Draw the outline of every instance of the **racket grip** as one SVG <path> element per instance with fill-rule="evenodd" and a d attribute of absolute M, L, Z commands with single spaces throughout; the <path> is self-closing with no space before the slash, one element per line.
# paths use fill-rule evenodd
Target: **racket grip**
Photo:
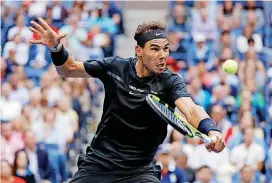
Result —
<path fill-rule="evenodd" d="M 205 135 L 202 135 L 202 141 L 207 145 L 209 145 L 211 142 L 211 138 Z"/>

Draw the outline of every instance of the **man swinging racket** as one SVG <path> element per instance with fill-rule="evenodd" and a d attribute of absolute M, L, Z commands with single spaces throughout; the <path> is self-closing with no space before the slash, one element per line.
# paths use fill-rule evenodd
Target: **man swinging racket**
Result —
<path fill-rule="evenodd" d="M 183 78 L 167 70 L 166 66 L 166 62 L 169 52 L 169 44 L 166 35 L 166 26 L 158 22 L 154 22 L 139 25 L 135 33 L 134 39 L 138 42 L 135 48 L 136 54 L 136 58 L 131 58 L 111 57 L 100 60 L 76 61 L 70 56 L 61 43 L 61 39 L 67 35 L 55 33 L 43 19 L 39 17 L 39 23 L 31 21 L 32 26 L 29 30 L 39 35 L 39 39 L 29 41 L 33 44 L 42 44 L 50 48 L 52 60 L 59 74 L 64 77 L 93 77 L 98 78 L 103 82 L 105 90 L 105 95 L 103 113 L 101 121 L 98 126 L 95 136 L 84 154 L 79 157 L 78 164 L 78 170 L 75 174 L 71 182 L 76 183 L 97 182 L 106 183 L 110 182 L 127 183 L 138 183 L 142 182 L 151 183 L 160 183 L 160 168 L 153 163 L 154 156 L 159 146 L 163 141 L 167 133 L 167 124 L 163 121 L 161 116 L 157 115 L 146 102 L 146 98 L 148 94 L 153 94 L 173 107 L 177 107 L 186 118 L 187 121 L 200 132 L 209 136 L 212 140 L 210 144 L 206 146 L 208 151 L 221 152 L 225 146 L 222 136 L 215 124 L 202 107 L 195 104 L 187 91 Z"/>

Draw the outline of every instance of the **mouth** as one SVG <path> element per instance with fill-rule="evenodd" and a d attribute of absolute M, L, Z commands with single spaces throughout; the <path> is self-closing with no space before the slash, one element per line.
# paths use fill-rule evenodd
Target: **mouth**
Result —
<path fill-rule="evenodd" d="M 164 70 L 165 68 L 166 63 L 161 63 L 156 65 L 159 70 Z"/>

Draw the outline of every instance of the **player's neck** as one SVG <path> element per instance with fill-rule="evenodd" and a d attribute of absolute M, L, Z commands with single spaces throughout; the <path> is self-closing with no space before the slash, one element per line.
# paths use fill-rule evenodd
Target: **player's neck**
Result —
<path fill-rule="evenodd" d="M 150 73 L 150 72 L 144 65 L 140 59 L 138 57 L 138 59 L 135 66 L 137 76 L 140 78 L 148 77 L 152 75 L 152 73 Z"/>

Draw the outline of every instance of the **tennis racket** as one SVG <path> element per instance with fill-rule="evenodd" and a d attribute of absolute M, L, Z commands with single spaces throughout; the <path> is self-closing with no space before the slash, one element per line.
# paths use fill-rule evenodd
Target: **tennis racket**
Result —
<path fill-rule="evenodd" d="M 170 125 L 175 129 L 184 135 L 188 138 L 192 138 L 197 137 L 201 139 L 207 146 L 211 143 L 211 139 L 206 135 L 200 132 L 189 123 L 185 120 L 172 108 L 166 103 L 160 100 L 160 98 L 154 95 L 150 94 L 146 95 L 146 100 L 149 105 L 164 121 Z"/>

